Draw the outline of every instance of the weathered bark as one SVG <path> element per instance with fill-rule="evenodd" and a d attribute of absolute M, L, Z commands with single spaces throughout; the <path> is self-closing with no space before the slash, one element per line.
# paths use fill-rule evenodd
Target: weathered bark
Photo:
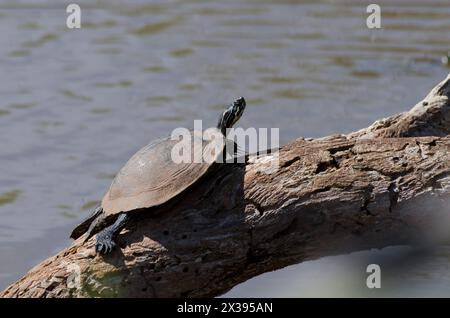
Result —
<path fill-rule="evenodd" d="M 422 243 L 447 235 L 450 216 L 450 138 L 446 137 L 450 131 L 450 76 L 410 111 L 378 122 L 368 128 L 346 136 L 334 136 L 312 140 L 298 139 L 282 147 L 279 153 L 279 169 L 273 169 L 274 155 L 258 158 L 250 158 L 246 165 L 225 165 L 177 202 L 163 207 L 147 218 L 133 221 L 119 237 L 119 248 L 110 256 L 95 256 L 92 239 L 83 244 L 81 240 L 35 267 L 21 279 L 0 294 L 4 297 L 83 297 L 96 296 L 129 297 L 194 297 L 219 295 L 239 283 L 259 274 L 311 259 L 369 248 L 381 248 L 389 245 Z"/>
<path fill-rule="evenodd" d="M 352 138 L 381 138 L 404 137 L 433 136 L 446 136 L 450 134 L 450 103 L 448 99 L 450 95 L 450 81 L 448 77 L 433 88 L 427 96 L 423 100 L 419 102 L 409 111 L 383 119 L 377 121 L 369 127 L 348 135 Z"/>

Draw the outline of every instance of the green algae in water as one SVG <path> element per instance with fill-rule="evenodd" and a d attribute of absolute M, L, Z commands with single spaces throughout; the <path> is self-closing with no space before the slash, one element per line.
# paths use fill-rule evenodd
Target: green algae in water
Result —
<path fill-rule="evenodd" d="M 186 49 L 179 49 L 171 51 L 170 54 L 175 57 L 184 57 L 192 54 L 193 52 L 193 50 L 189 48 L 184 48 Z"/>
<path fill-rule="evenodd" d="M 103 172 L 99 172 L 98 174 L 97 172 L 96 178 L 101 179 L 112 180 L 117 175 L 114 173 L 109 173 Z"/>
<path fill-rule="evenodd" d="M 61 210 L 71 210 L 72 208 L 71 206 L 64 204 L 60 204 L 55 207 Z"/>
<path fill-rule="evenodd" d="M 18 109 L 28 109 L 33 107 L 37 104 L 35 103 L 14 103 L 10 105 L 11 108 Z"/>
<path fill-rule="evenodd" d="M 174 20 L 158 22 L 156 23 L 151 23 L 147 24 L 140 28 L 131 31 L 132 34 L 139 36 L 145 36 L 154 34 L 159 33 L 168 29 L 178 24 L 179 23 L 179 19 L 174 19 Z"/>
<path fill-rule="evenodd" d="M 166 103 L 172 102 L 173 98 L 169 96 L 153 96 L 151 97 L 147 97 L 145 101 L 147 106 L 153 107 L 156 106 L 160 106 Z"/>
<path fill-rule="evenodd" d="M 268 77 L 263 77 L 260 79 L 264 82 L 276 84 L 291 83 L 298 83 L 303 81 L 303 79 L 301 78 L 294 77 L 272 76 L 266 76 Z"/>
<path fill-rule="evenodd" d="M 352 76 L 360 78 L 376 78 L 381 76 L 378 72 L 369 70 L 363 70 L 361 71 L 352 71 L 351 74 Z"/>
<path fill-rule="evenodd" d="M 22 57 L 30 55 L 30 52 L 27 50 L 15 50 L 10 53 L 9 54 L 10 57 Z"/>
<path fill-rule="evenodd" d="M 143 68 L 144 72 L 161 73 L 169 71 L 169 69 L 165 67 L 156 65 L 154 66 L 145 67 L 144 70 Z"/>
<path fill-rule="evenodd" d="M 26 47 L 31 48 L 36 48 L 41 47 L 47 43 L 54 41 L 58 39 L 58 36 L 54 34 L 45 34 L 36 40 L 27 42 L 23 45 Z"/>
<path fill-rule="evenodd" d="M 64 96 L 71 99 L 75 99 L 84 101 L 89 102 L 87 101 L 92 101 L 92 98 L 88 96 L 84 96 L 76 93 L 68 89 L 64 89 L 60 91 Z"/>
<path fill-rule="evenodd" d="M 0 117 L 5 116 L 11 113 L 10 112 L 9 110 L 4 110 L 0 109 Z"/>
<path fill-rule="evenodd" d="M 17 200 L 17 198 L 21 195 L 22 191 L 18 190 L 14 190 L 12 191 L 6 192 L 2 194 L 0 194 L 0 206 L 13 203 Z"/>
<path fill-rule="evenodd" d="M 132 86 L 133 82 L 129 80 L 121 80 L 117 82 L 98 82 L 94 84 L 94 86 L 102 88 L 106 88 L 121 87 L 128 87 Z"/>
<path fill-rule="evenodd" d="M 89 210 L 93 209 L 99 205 L 101 203 L 98 201 L 90 201 L 86 202 L 86 203 L 82 205 L 81 209 L 84 210 Z"/>
<path fill-rule="evenodd" d="M 92 108 L 90 112 L 94 114 L 103 114 L 110 113 L 112 110 L 108 108 Z"/>

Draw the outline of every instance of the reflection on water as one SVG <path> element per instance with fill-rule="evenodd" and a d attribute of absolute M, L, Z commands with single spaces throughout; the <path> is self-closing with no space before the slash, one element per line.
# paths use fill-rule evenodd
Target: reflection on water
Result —
<path fill-rule="evenodd" d="M 243 127 L 280 127 L 281 143 L 299 136 L 313 137 L 356 130 L 381 117 L 408 109 L 449 71 L 443 61 L 449 49 L 450 5 L 439 1 L 404 5 L 402 1 L 382 2 L 382 30 L 368 30 L 365 26 L 365 8 L 357 1 L 332 1 L 207 1 L 110 1 L 77 1 L 82 7 L 82 30 L 70 30 L 65 27 L 65 8 L 55 0 L 2 1 L 0 8 L 0 66 L 2 70 L 0 113 L 0 218 L 0 288 L 17 278 L 28 268 L 70 242 L 67 237 L 70 228 L 90 211 L 103 195 L 116 171 L 138 149 L 154 138 L 169 134 L 172 129 L 180 126 L 191 127 L 195 118 L 212 125 L 225 104 L 241 95 L 247 98 L 249 107 L 240 122 Z M 298 296 L 308 295 L 307 291 L 316 287 L 317 295 L 334 295 L 342 291 L 326 288 L 322 279 L 297 281 L 290 289 L 278 279 L 269 283 L 274 294 Z M 304 277 L 312 270 L 324 273 L 344 258 L 347 269 L 357 262 L 357 256 L 351 255 L 310 262 L 274 274 Z M 421 279 L 422 289 L 448 293 L 437 281 Z M 449 269 L 438 265 L 446 258 L 434 257 L 437 272 Z M 259 291 L 267 282 L 266 275 L 255 280 Z M 256 292 L 255 287 L 238 295 L 251 296 Z M 352 269 L 349 281 L 359 279 Z"/>

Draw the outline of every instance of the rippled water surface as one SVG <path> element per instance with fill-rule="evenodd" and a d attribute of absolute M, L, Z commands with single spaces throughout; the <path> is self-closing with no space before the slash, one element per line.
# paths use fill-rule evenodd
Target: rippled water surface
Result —
<path fill-rule="evenodd" d="M 219 111 L 236 96 L 244 95 L 249 104 L 239 124 L 244 127 L 280 127 L 281 144 L 300 136 L 316 137 L 335 133 L 346 133 L 366 126 L 378 118 L 409 109 L 450 71 L 440 60 L 450 49 L 450 1 L 382 1 L 382 30 L 370 30 L 365 27 L 366 7 L 357 1 L 191 1 L 76 1 L 82 7 L 82 29 L 70 30 L 65 27 L 66 12 L 60 1 L 0 1 L 0 16 L 0 289 L 14 281 L 33 265 L 70 243 L 67 235 L 70 229 L 92 209 L 109 185 L 115 173 L 134 152 L 154 138 L 166 135 L 175 127 L 192 127 L 194 119 L 203 119 L 208 126 L 215 124 Z M 401 247 L 328 258 L 295 266 L 256 278 L 232 290 L 229 296 L 290 296 L 381 295 L 360 292 L 365 280 L 365 265 L 368 261 L 383 263 L 391 278 L 384 295 L 450 295 L 449 262 L 450 253 L 446 246 L 424 254 Z M 412 252 L 416 261 L 397 275 L 398 268 L 389 265 L 409 258 Z"/>

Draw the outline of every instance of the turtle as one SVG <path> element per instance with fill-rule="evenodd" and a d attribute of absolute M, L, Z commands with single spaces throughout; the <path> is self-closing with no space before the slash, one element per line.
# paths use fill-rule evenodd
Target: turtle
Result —
<path fill-rule="evenodd" d="M 133 216 L 140 215 L 171 200 L 192 189 L 204 175 L 212 171 L 211 167 L 218 162 L 224 162 L 218 159 L 226 153 L 227 142 L 217 143 L 214 138 L 209 138 L 210 134 L 205 134 L 201 131 L 193 131 L 193 141 L 201 141 L 202 147 L 190 148 L 204 153 L 208 144 L 215 146 L 218 151 L 213 151 L 211 157 L 215 160 L 178 162 L 172 158 L 172 150 L 177 141 L 170 137 L 163 138 L 152 142 L 135 153 L 121 169 L 115 177 L 100 204 L 89 217 L 73 229 L 70 236 L 75 240 L 86 234 L 83 243 L 96 234 L 95 252 L 101 254 L 108 254 L 116 247 L 115 239 Z M 217 127 L 212 128 L 212 132 L 226 140 L 227 128 L 231 128 L 241 117 L 246 106 L 246 100 L 241 96 L 232 103 L 220 114 Z"/>

